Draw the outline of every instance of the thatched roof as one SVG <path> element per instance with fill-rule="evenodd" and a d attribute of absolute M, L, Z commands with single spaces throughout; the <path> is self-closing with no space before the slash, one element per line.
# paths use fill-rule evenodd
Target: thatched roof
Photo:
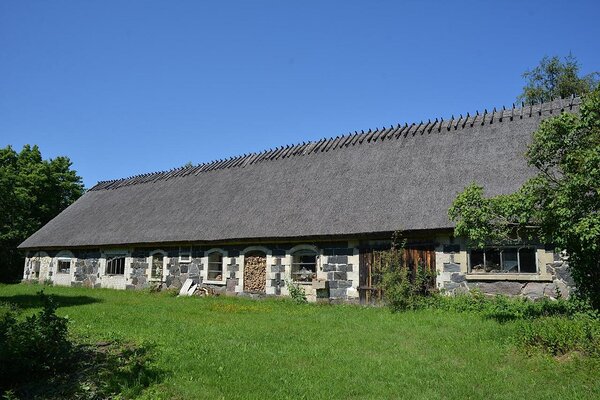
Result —
<path fill-rule="evenodd" d="M 399 230 L 427 230 L 453 227 L 446 213 L 456 194 L 473 181 L 483 184 L 488 195 L 514 192 L 532 173 L 524 158 L 527 145 L 541 120 L 564 111 L 577 112 L 580 101 L 576 98 L 503 110 L 386 128 L 270 150 L 197 166 L 98 183 L 77 201 L 21 244 L 20 248 L 38 248 L 174 242 L 230 241 L 241 239 L 289 238 L 361 234 Z"/>

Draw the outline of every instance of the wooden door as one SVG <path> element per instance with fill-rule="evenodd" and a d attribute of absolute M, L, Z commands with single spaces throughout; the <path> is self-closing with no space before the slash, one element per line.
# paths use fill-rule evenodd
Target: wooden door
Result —
<path fill-rule="evenodd" d="M 380 302 L 383 298 L 383 292 L 380 286 L 384 267 L 383 263 L 386 257 L 384 255 L 391 250 L 381 250 L 369 248 L 360 249 L 359 268 L 359 292 L 361 304 L 370 304 Z M 435 276 L 435 249 L 431 246 L 408 246 L 402 250 L 402 257 L 401 261 L 404 266 L 410 268 L 414 274 L 419 266 L 430 272 Z M 432 281 L 430 285 L 434 286 L 436 282 Z"/>

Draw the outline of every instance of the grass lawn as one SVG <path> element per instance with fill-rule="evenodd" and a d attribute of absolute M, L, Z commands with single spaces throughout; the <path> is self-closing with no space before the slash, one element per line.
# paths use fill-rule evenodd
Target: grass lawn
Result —
<path fill-rule="evenodd" d="M 514 349 L 509 340 L 515 329 L 514 323 L 500 324 L 473 314 L 450 313 L 431 310 L 393 314 L 386 309 L 350 306 L 300 305 L 280 300 L 255 301 L 238 298 L 177 298 L 151 293 L 98 289 L 44 287 L 47 294 L 55 295 L 60 306 L 58 313 L 70 317 L 72 333 L 92 341 L 102 341 L 117 338 L 156 345 L 156 365 L 165 372 L 162 380 L 147 390 L 146 397 L 171 399 L 226 398 L 361 399 L 365 398 L 452 399 L 558 399 L 600 399 L 600 364 L 596 361 L 576 357 L 560 361 L 544 355 L 527 356 Z M 20 285 L 0 285 L 0 302 L 12 302 L 32 313 L 39 308 L 36 293 L 43 286 Z"/>

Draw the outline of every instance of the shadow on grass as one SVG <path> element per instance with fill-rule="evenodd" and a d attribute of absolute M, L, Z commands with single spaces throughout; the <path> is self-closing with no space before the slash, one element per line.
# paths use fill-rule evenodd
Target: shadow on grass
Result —
<path fill-rule="evenodd" d="M 23 295 L 19 294 L 20 295 L 4 296 L 0 296 L 0 303 L 9 303 L 14 305 L 21 309 L 41 308 L 43 305 L 42 300 L 38 294 Z M 102 300 L 97 298 L 86 296 L 71 296 L 55 294 L 49 294 L 48 296 L 52 298 L 55 304 L 59 307 L 64 307 L 77 306 L 102 302 Z"/>
<path fill-rule="evenodd" d="M 76 399 L 104 399 L 113 398 L 126 399 L 138 397 L 149 386 L 162 382 L 166 376 L 166 372 L 156 366 L 154 362 L 155 347 L 150 345 L 141 346 L 132 343 L 112 342 L 105 342 L 92 345 L 76 345 L 72 355 L 72 362 L 70 370 L 48 376 L 32 376 L 11 391 L 15 398 L 25 399 L 54 400 L 71 398 Z"/>

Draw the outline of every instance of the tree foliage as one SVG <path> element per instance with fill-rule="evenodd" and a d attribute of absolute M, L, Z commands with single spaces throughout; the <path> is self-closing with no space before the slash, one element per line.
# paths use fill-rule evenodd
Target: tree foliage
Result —
<path fill-rule="evenodd" d="M 38 147 L 25 145 L 21 151 L 17 153 L 10 145 L 0 150 L 0 280 L 5 281 L 18 279 L 21 275 L 23 266 L 23 258 L 16 249 L 19 244 L 82 195 L 84 190 L 81 178 L 71 168 L 71 161 L 66 157 L 58 157 L 44 161 Z"/>
<path fill-rule="evenodd" d="M 571 271 L 581 294 L 589 298 L 596 307 L 600 307 L 600 86 L 583 98 L 580 115 L 565 113 L 542 122 L 526 154 L 527 162 L 537 170 L 537 174 L 526 182 L 516 193 L 485 198 L 483 188 L 474 182 L 457 196 L 449 211 L 450 218 L 456 222 L 455 234 L 467 237 L 473 246 L 482 247 L 489 243 L 502 244 L 538 238 L 568 252 Z"/>
<path fill-rule="evenodd" d="M 540 101 L 544 101 L 559 97 L 565 98 L 574 95 L 583 95 L 591 92 L 598 83 L 599 74 L 595 72 L 580 77 L 580 65 L 577 60 L 573 55 L 569 54 L 563 61 L 557 56 L 549 57 L 545 56 L 540 62 L 540 64 L 531 70 L 525 72 L 523 76 L 527 81 L 520 96 L 518 96 L 517 101 L 528 103 L 535 103 Z"/>

